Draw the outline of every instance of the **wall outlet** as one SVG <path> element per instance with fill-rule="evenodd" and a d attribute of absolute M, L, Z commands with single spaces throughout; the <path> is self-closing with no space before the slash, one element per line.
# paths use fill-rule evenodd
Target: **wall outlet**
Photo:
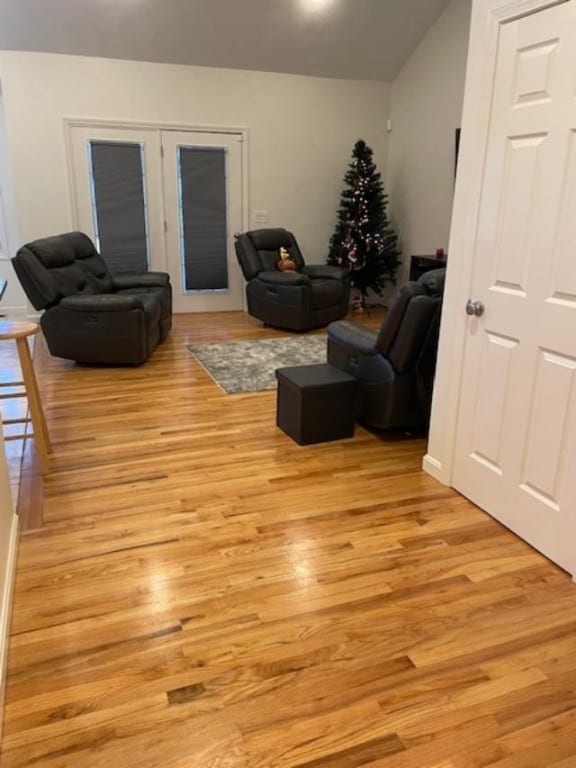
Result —
<path fill-rule="evenodd" d="M 386 130 L 388 133 L 392 132 L 392 121 L 393 120 L 389 119 L 386 124 Z"/>
<path fill-rule="evenodd" d="M 255 224 L 264 224 L 268 223 L 269 219 L 269 212 L 266 210 L 258 210 L 253 212 L 253 219 Z"/>

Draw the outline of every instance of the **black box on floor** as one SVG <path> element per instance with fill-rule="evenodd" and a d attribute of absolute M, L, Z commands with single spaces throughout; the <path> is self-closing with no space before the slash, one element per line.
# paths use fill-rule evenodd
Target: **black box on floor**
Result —
<path fill-rule="evenodd" d="M 320 364 L 277 369 L 276 376 L 278 381 L 277 398 L 277 424 L 284 432 L 301 445 L 316 443 L 352 437 L 354 432 L 355 394 L 357 381 L 354 377 L 327 364 Z"/>

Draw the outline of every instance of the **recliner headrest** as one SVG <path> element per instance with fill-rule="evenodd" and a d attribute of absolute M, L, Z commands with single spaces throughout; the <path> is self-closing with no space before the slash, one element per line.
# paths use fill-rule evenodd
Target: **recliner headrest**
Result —
<path fill-rule="evenodd" d="M 39 239 L 27 244 L 23 247 L 28 248 L 39 260 L 42 264 L 48 268 L 63 267 L 71 264 L 78 259 L 89 258 L 97 253 L 93 244 L 88 236 L 80 232 L 73 232 Z"/>
<path fill-rule="evenodd" d="M 446 268 L 439 268 L 424 273 L 417 281 L 421 286 L 423 286 L 428 294 L 434 296 L 442 296 L 444 291 Z"/>
<path fill-rule="evenodd" d="M 114 291 L 114 285 L 106 264 L 89 237 L 82 232 L 72 232 L 31 241 L 20 248 L 11 262 L 30 301 L 36 309 L 45 309 L 57 303 L 65 296 L 83 294 L 94 294 Z"/>
<path fill-rule="evenodd" d="M 258 251 L 277 251 L 281 247 L 288 249 L 293 245 L 293 237 L 291 233 L 285 229 L 281 228 L 271 228 L 251 231 L 246 233 Z"/>
<path fill-rule="evenodd" d="M 302 254 L 293 234 L 284 228 L 267 228 L 269 229 L 254 230 L 235 235 L 235 249 L 244 276 L 247 281 L 251 280 L 263 271 L 276 271 L 279 257 L 279 250 L 282 246 L 287 250 L 295 264 L 297 271 L 301 271 L 305 264 Z"/>

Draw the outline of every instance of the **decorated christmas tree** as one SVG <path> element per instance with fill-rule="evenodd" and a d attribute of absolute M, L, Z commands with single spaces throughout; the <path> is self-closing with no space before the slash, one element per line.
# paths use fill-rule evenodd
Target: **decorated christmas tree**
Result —
<path fill-rule="evenodd" d="M 346 187 L 342 192 L 336 227 L 331 239 L 328 264 L 344 267 L 350 271 L 352 285 L 360 291 L 362 306 L 365 306 L 369 289 L 380 296 L 387 282 L 395 283 L 395 273 L 400 263 L 397 245 L 397 236 L 390 225 L 386 212 L 388 197 L 384 192 L 381 176 L 374 163 L 372 150 L 362 139 L 354 145 L 351 162 L 344 178 Z"/>

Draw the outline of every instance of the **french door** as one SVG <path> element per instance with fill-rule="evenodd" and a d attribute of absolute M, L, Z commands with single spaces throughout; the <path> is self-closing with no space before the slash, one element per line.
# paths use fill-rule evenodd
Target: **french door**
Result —
<path fill-rule="evenodd" d="M 76 226 L 91 236 L 113 272 L 155 270 L 169 271 L 173 287 L 175 312 L 187 312 L 241 310 L 243 306 L 243 280 L 234 255 L 233 233 L 242 230 L 242 136 L 237 133 L 216 133 L 83 125 L 71 125 L 70 130 L 70 147 L 73 178 Z"/>

